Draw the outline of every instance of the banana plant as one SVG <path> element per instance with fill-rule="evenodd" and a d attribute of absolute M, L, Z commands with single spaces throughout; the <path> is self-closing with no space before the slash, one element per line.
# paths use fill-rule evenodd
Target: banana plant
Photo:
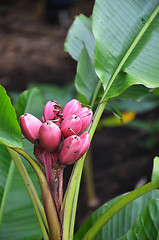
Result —
<path fill-rule="evenodd" d="M 96 0 L 94 6 L 92 14 L 89 18 L 83 15 L 77 16 L 68 33 L 64 47 L 77 62 L 77 73 L 75 79 L 75 85 L 80 100 L 72 100 L 65 105 L 64 109 L 59 111 L 59 105 L 52 102 L 52 109 L 53 119 L 50 115 L 50 102 L 45 105 L 37 88 L 23 92 L 14 108 L 4 88 L 0 87 L 0 168 L 1 189 L 0 196 L 1 209 L 0 213 L 1 239 L 41 239 L 63 240 L 82 239 L 158 239 L 159 233 L 159 224 L 158 220 L 159 210 L 158 193 L 159 183 L 159 158 L 155 157 L 151 181 L 138 189 L 118 197 L 103 205 L 94 213 L 89 218 L 79 230 L 74 234 L 75 219 L 81 178 L 87 150 L 106 106 L 109 101 L 118 97 L 129 88 L 129 99 L 137 92 L 140 98 L 143 94 L 143 88 L 149 94 L 159 87 L 159 4 L 159 0 L 138 0 Z M 62 180 L 63 166 L 67 168 L 67 164 L 74 164 L 67 188 L 63 195 Z M 28 113 L 40 118 L 40 125 L 27 122 Z M 53 123 L 60 128 L 61 133 L 54 134 L 55 127 Z M 54 138 L 53 145 L 46 139 L 53 139 L 49 136 L 50 131 Z M 24 185 L 30 197 L 29 201 L 23 191 Z M 22 131 L 25 137 L 32 143 L 28 143 L 26 139 L 22 140 Z M 53 153 L 58 149 L 57 159 Z M 20 122 L 21 128 L 18 121 L 19 117 L 24 119 Z M 82 134 L 87 126 L 87 134 Z M 87 124 L 83 123 L 86 117 Z M 35 210 L 34 214 L 31 205 Z M 77 128 L 81 124 L 80 130 Z M 73 115 L 75 117 L 67 117 Z M 27 125 L 27 133 L 25 130 Z"/>

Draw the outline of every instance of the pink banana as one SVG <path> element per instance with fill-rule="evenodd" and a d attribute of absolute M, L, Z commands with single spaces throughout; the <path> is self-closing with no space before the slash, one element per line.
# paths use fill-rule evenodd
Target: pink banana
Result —
<path fill-rule="evenodd" d="M 81 103 L 77 100 L 75 99 L 73 99 L 67 103 L 64 107 L 62 112 L 63 116 L 64 119 L 67 115 L 71 115 L 76 114 L 76 112 L 80 111 L 81 107 Z"/>
<path fill-rule="evenodd" d="M 44 124 L 43 122 L 39 130 L 39 138 L 40 146 L 45 149 L 45 150 L 49 152 L 55 152 L 60 142 L 61 138 L 61 132 L 59 128 L 56 124 L 51 121 L 46 121 Z"/>
<path fill-rule="evenodd" d="M 59 154 L 59 160 L 62 165 L 65 165 L 74 163 L 80 152 L 81 148 L 82 141 L 80 137 L 76 135 L 72 135 L 70 136 L 64 140 L 63 144 L 61 148 L 61 150 Z"/>
<path fill-rule="evenodd" d="M 39 130 L 42 124 L 42 122 L 37 118 L 31 114 L 27 113 L 24 113 L 26 114 L 20 116 L 20 121 L 19 121 L 21 129 L 23 134 L 31 143 L 35 144 L 35 142 L 38 137 Z"/>
<path fill-rule="evenodd" d="M 82 127 L 82 122 L 80 118 L 75 115 L 69 115 L 65 117 L 65 118 L 62 122 L 60 128 L 62 133 L 64 137 L 65 138 L 72 135 L 80 133 L 80 131 Z"/>

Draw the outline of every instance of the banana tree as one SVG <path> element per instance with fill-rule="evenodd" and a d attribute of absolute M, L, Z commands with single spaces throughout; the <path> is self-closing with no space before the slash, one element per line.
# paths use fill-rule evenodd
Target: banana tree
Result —
<path fill-rule="evenodd" d="M 82 239 L 158 239 L 159 225 L 158 219 L 159 211 L 158 191 L 159 185 L 159 157 L 155 158 L 151 182 L 133 191 L 118 197 L 103 205 L 95 213 L 94 212 L 74 236 L 74 230 L 76 211 L 80 184 L 86 153 L 106 105 L 109 101 L 118 97 L 129 88 L 128 98 L 132 98 L 137 90 L 139 96 L 143 94 L 143 90 L 150 94 L 159 87 L 159 1 L 138 0 L 96 0 L 91 17 L 81 15 L 76 18 L 68 33 L 65 44 L 65 49 L 77 62 L 77 73 L 75 79 L 75 84 L 80 100 L 73 100 L 62 110 L 56 102 L 56 110 L 51 102 L 52 113 L 57 113 L 50 117 L 50 106 L 50 102 L 45 105 L 37 89 L 28 90 L 22 94 L 14 108 L 4 88 L 0 86 L 0 148 L 1 152 L 0 159 L 1 172 L 0 176 L 2 184 L 1 197 L 1 210 L 0 217 L 1 231 L 0 235 L 1 239 L 39 239 L 41 235 L 45 239 L 62 240 Z M 63 166 L 67 167 L 68 162 L 74 165 L 65 193 L 63 195 L 62 183 Z M 21 192 L 23 185 L 17 180 L 19 173 L 29 194 L 36 215 L 32 212 L 31 204 Z M 41 119 L 40 123 L 33 124 L 33 120 L 27 126 L 26 116 L 32 114 Z M 87 141 L 82 140 L 86 126 L 87 128 Z M 80 128 L 81 115 L 86 119 L 87 124 L 82 123 Z M 25 138 L 23 147 L 21 129 L 23 134 L 30 142 L 29 144 Z M 78 140 L 77 149 L 71 143 Z M 50 137 L 51 130 L 54 140 L 47 141 Z M 22 115 L 20 123 L 21 130 L 17 119 Z M 53 154 L 56 148 L 57 156 Z M 11 159 L 15 162 L 16 170 Z M 39 224 L 35 220 L 37 215 Z M 70 136 L 71 140 L 65 142 Z M 80 105 L 80 111 L 76 105 Z M 12 201 L 16 198 L 17 202 Z M 57 123 L 55 128 L 53 124 Z"/>

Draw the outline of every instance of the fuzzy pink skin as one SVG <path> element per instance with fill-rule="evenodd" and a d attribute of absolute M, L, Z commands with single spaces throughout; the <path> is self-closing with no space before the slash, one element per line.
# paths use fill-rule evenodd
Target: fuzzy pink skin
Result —
<path fill-rule="evenodd" d="M 72 115 L 77 113 L 75 112 L 81 111 L 79 110 L 83 107 L 81 107 L 81 103 L 77 100 L 75 99 L 73 99 L 67 103 L 64 107 L 62 112 L 63 114 L 63 118 L 64 118 L 68 115 Z"/>
<path fill-rule="evenodd" d="M 59 160 L 61 164 L 62 165 L 66 165 L 71 164 L 75 162 L 77 157 L 78 157 L 79 153 L 81 149 L 82 140 L 81 140 L 79 136 L 75 135 L 72 135 L 70 136 L 64 140 L 59 156 Z"/>
<path fill-rule="evenodd" d="M 20 116 L 20 118 L 19 123 L 23 134 L 31 143 L 35 144 L 35 141 L 38 137 L 39 130 L 42 124 L 42 122 L 37 118 L 31 114 L 27 113 L 24 113 L 26 114 Z"/>
<path fill-rule="evenodd" d="M 45 106 L 44 108 L 43 115 L 44 121 L 50 120 L 54 120 L 52 119 L 58 120 L 54 123 L 58 122 L 59 119 L 60 121 L 60 118 L 56 115 L 61 112 L 61 106 L 57 103 L 59 102 L 53 101 L 48 101 Z"/>
<path fill-rule="evenodd" d="M 82 140 L 82 146 L 78 156 L 77 155 L 76 161 L 80 159 L 87 151 L 89 149 L 90 143 L 90 136 L 88 132 L 84 132 L 80 135 L 80 139 Z"/>
<path fill-rule="evenodd" d="M 78 113 L 77 111 L 77 116 L 80 117 L 80 118 L 82 122 L 82 127 L 80 132 L 82 132 L 87 128 L 91 121 L 93 116 L 93 114 L 92 110 L 86 107 L 83 107 Z"/>
<path fill-rule="evenodd" d="M 80 118 L 75 115 L 70 115 L 66 116 L 64 120 L 62 122 L 60 128 L 62 133 L 64 137 L 65 138 L 72 135 L 80 133 L 82 126 L 82 122 Z"/>
<path fill-rule="evenodd" d="M 46 122 L 42 124 L 39 130 L 39 138 L 40 146 L 45 150 L 49 152 L 55 152 L 60 142 L 61 138 L 61 132 L 58 126 L 51 121 L 46 121 Z"/>

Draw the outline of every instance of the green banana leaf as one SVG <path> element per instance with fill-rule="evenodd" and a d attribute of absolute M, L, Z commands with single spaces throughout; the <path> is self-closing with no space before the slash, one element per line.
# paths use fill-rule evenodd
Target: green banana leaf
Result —
<path fill-rule="evenodd" d="M 17 169 L 12 161 L 11 162 L 10 156 L 4 145 L 0 145 L 0 208 L 0 223 L 1 227 L 0 232 L 0 239 L 4 239 L 21 240 L 26 239 L 39 240 L 42 236 L 41 230 L 38 221 L 35 211 L 26 189 Z M 24 91 L 20 96 L 18 101 L 16 105 L 16 109 L 18 117 L 25 112 L 28 112 L 36 115 L 36 116 L 41 118 L 42 114 L 42 110 L 44 106 L 40 93 L 38 89 L 35 88 L 30 90 Z M 40 192 L 39 183 L 35 173 L 32 168 L 25 159 L 22 158 L 24 164 L 35 186 L 39 196 L 40 196 Z M 24 149 L 33 157 L 33 145 L 24 138 Z M 0 129 L 2 129 L 4 125 L 0 125 Z M 14 118 L 11 120 L 14 121 Z"/>
<path fill-rule="evenodd" d="M 150 200 L 144 208 L 139 216 L 135 222 L 132 228 L 122 237 L 117 240 L 157 240 L 159 236 L 159 201 L 156 197 L 155 199 Z"/>
<path fill-rule="evenodd" d="M 155 0 L 151 1 L 147 0 L 126 0 L 128 1 L 122 0 L 96 0 L 92 17 L 92 29 L 96 40 L 95 55 L 95 70 L 102 83 L 105 90 L 105 100 L 119 95 L 130 86 L 136 84 L 141 84 L 149 88 L 155 88 L 159 86 L 159 69 L 158 65 L 159 59 L 159 23 L 158 25 L 159 18 L 159 1 Z"/>
<path fill-rule="evenodd" d="M 128 232 L 135 222 L 137 218 L 140 214 L 145 205 L 152 199 L 157 198 L 159 197 L 159 190 L 154 190 L 138 198 L 129 204 L 112 217 L 104 226 L 98 233 L 95 237 L 94 240 L 100 240 L 104 239 L 115 240 Z M 111 200 L 103 205 L 92 214 L 80 228 L 75 235 L 74 240 L 82 239 L 83 238 L 85 234 L 98 218 L 108 209 L 123 196 L 123 195 L 115 198 Z M 153 210 L 153 207 L 149 209 L 149 215 L 153 214 L 156 207 Z M 156 221 L 158 221 L 157 218 Z"/>

